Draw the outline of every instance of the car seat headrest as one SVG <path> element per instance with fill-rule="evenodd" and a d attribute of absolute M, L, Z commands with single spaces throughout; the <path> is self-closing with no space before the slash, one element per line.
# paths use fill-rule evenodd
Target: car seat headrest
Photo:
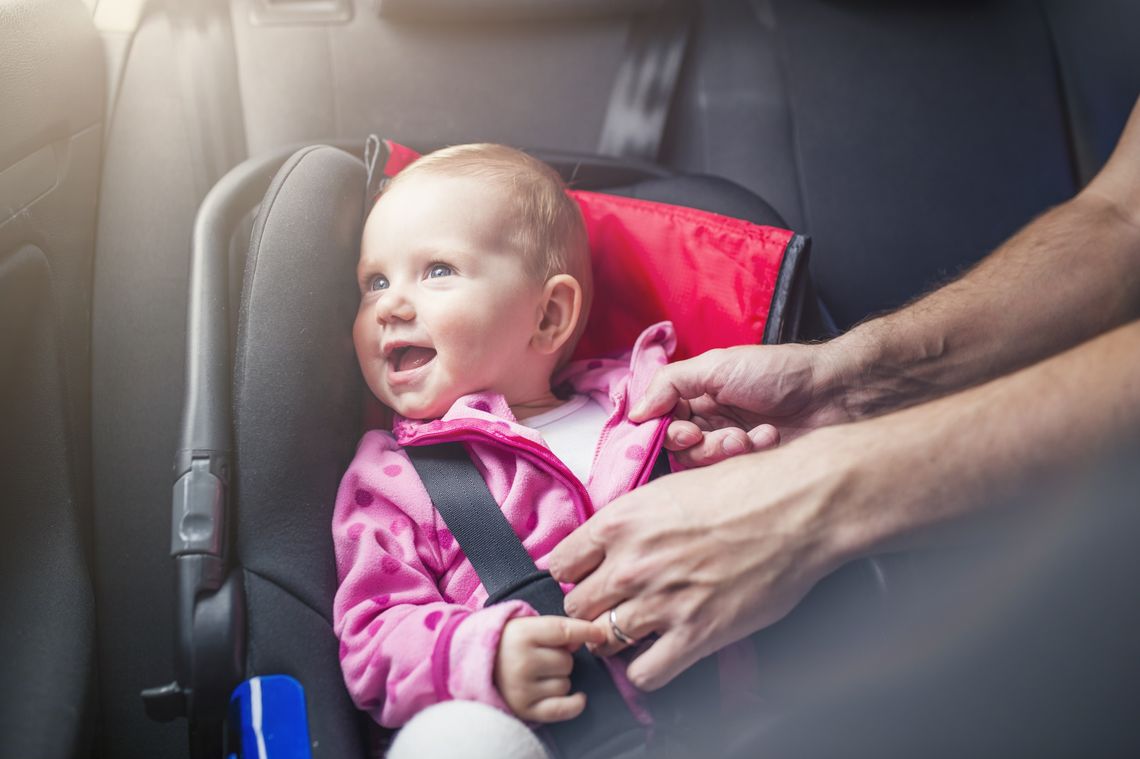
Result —
<path fill-rule="evenodd" d="M 574 357 L 585 358 L 627 350 L 646 326 L 667 319 L 675 324 L 678 342 L 674 359 L 688 358 L 713 348 L 776 341 L 766 334 L 770 315 L 783 319 L 776 294 L 778 281 L 786 263 L 789 269 L 797 266 L 798 238 L 790 231 L 692 208 L 603 193 L 570 191 L 581 207 L 589 236 L 594 274 L 594 306 Z"/>
<path fill-rule="evenodd" d="M 626 188 L 619 194 L 569 190 L 581 208 L 589 237 L 594 274 L 594 305 L 575 357 L 586 358 L 627 350 L 645 327 L 662 320 L 673 321 L 678 331 L 677 359 L 686 358 L 716 347 L 777 341 L 783 332 L 784 305 L 796 274 L 803 266 L 805 239 L 779 226 L 779 216 L 764 202 L 730 182 L 718 178 L 689 176 L 652 179 Z M 393 176 L 417 158 L 418 152 L 390 141 L 369 138 L 369 195 L 383 188 L 384 178 Z M 753 218 L 748 220 L 694 208 L 703 200 L 720 210 Z M 684 203 L 656 202 L 657 197 Z"/>

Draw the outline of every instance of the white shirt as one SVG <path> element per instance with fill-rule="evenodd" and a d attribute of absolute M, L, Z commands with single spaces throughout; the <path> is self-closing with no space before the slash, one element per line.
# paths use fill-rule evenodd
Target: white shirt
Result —
<path fill-rule="evenodd" d="M 587 395 L 575 395 L 560 406 L 524 420 L 519 423 L 539 431 L 544 441 L 551 450 L 583 484 L 588 480 L 600 435 L 609 415 L 601 405 Z"/>

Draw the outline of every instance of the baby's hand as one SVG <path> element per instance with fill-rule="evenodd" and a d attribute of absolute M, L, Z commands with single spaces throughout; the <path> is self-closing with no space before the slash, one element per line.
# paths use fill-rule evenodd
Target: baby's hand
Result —
<path fill-rule="evenodd" d="M 518 718 L 536 722 L 557 722 L 572 719 L 584 710 L 587 696 L 582 692 L 570 694 L 570 674 L 573 666 L 572 653 L 585 643 L 602 644 L 607 637 L 604 629 L 588 621 L 556 616 L 511 618 L 505 625 L 500 640 L 494 668 L 494 682 L 500 693 Z"/>

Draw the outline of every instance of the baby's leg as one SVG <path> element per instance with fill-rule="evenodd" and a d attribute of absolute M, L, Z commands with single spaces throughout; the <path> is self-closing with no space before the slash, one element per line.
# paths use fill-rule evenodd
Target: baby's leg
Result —
<path fill-rule="evenodd" d="M 540 739 L 522 721 L 488 705 L 470 701 L 447 701 L 432 706 L 419 713 L 398 732 L 387 755 L 391 759 L 550 759 Z"/>

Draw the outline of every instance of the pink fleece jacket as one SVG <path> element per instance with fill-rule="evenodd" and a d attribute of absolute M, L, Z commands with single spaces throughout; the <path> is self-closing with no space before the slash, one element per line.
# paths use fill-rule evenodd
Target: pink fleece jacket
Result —
<path fill-rule="evenodd" d="M 493 683 L 493 668 L 502 628 L 510 618 L 537 614 L 525 601 L 511 601 L 484 608 L 487 592 L 432 503 L 402 447 L 453 441 L 465 443 L 494 497 L 539 569 L 547 569 L 550 552 L 562 539 L 616 497 L 645 482 L 660 449 L 668 418 L 634 425 L 627 417 L 629 406 L 642 396 L 654 372 L 666 362 L 676 346 L 672 324 L 660 323 L 642 332 L 631 352 L 619 357 L 573 362 L 554 378 L 554 385 L 569 384 L 577 393 L 588 394 L 610 413 L 597 447 L 590 477 L 583 485 L 547 447 L 537 431 L 517 423 L 502 395 L 486 392 L 460 397 L 442 419 L 424 422 L 397 418 L 392 433 L 367 431 L 339 488 L 332 527 L 340 585 L 334 602 L 334 629 L 340 640 L 340 659 L 347 687 L 356 705 L 386 727 L 399 727 L 426 706 L 449 699 L 476 700 L 510 712 Z M 619 687 L 628 695 L 633 688 L 619 676 Z"/>

